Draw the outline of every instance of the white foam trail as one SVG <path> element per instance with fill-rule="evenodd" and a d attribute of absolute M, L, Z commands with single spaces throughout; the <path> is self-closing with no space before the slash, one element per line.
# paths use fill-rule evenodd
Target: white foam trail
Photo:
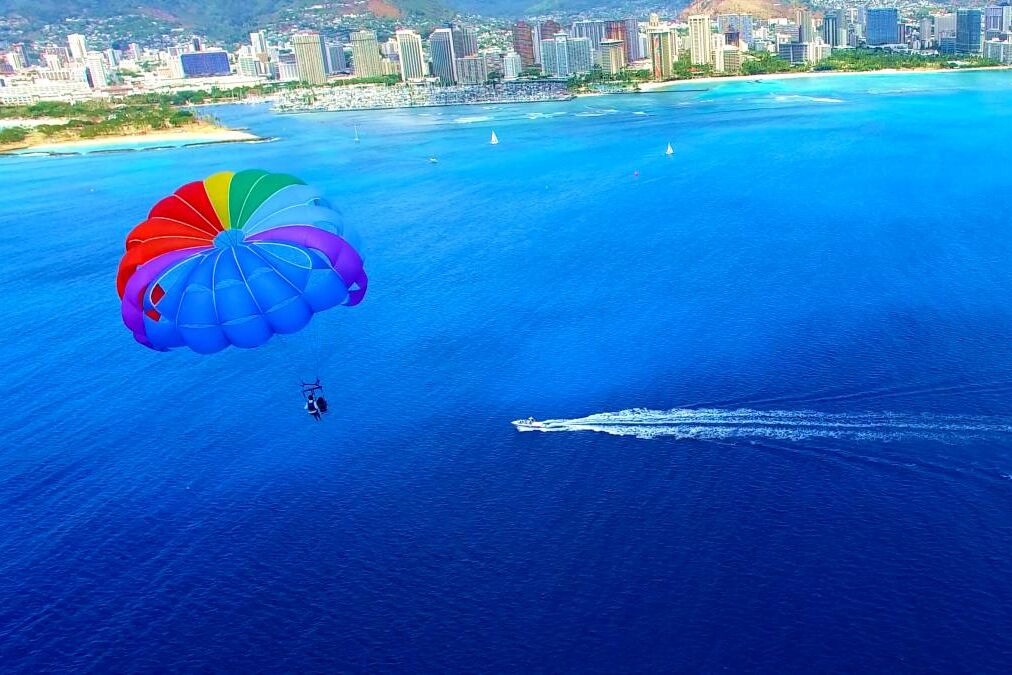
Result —
<path fill-rule="evenodd" d="M 871 441 L 885 441 L 909 439 L 925 439 L 952 442 L 968 439 L 1012 435 L 1012 418 L 963 415 L 943 415 L 882 412 L 864 413 L 828 413 L 811 410 L 775 410 L 694 408 L 679 408 L 670 410 L 634 409 L 594 414 L 582 418 L 543 420 L 544 426 L 536 429 L 545 432 L 564 432 L 589 431 L 648 439 L 661 437 L 690 438 L 707 440 L 760 438 L 786 440 L 829 438 Z"/>
<path fill-rule="evenodd" d="M 778 102 L 805 102 L 828 103 L 845 103 L 843 99 L 821 96 L 789 95 L 774 95 L 774 100 Z"/>
<path fill-rule="evenodd" d="M 454 119 L 453 122 L 460 124 L 468 124 L 491 121 L 492 117 L 488 116 L 463 116 Z"/>

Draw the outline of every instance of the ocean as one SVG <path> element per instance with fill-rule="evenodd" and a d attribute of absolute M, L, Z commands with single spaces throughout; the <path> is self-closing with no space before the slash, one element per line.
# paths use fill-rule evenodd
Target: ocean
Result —
<path fill-rule="evenodd" d="M 64 157 L 0 157 L 2 450 L 0 454 L 0 671 L 13 672 L 1009 672 L 1012 668 L 1012 284 L 1008 151 L 1012 146 L 1012 72 L 849 76 L 682 86 L 677 90 L 555 103 L 277 116 L 259 105 L 211 108 L 221 121 L 278 141 Z M 125 235 L 160 197 L 213 172 L 248 168 L 292 173 L 323 189 L 361 234 L 371 287 L 363 304 L 322 313 L 303 333 L 248 351 L 155 353 L 138 346 L 121 323 L 114 279 Z M 320 376 L 332 411 L 318 424 L 302 410 L 298 382 Z M 509 421 L 528 416 L 552 420 L 548 432 L 517 433 Z"/>

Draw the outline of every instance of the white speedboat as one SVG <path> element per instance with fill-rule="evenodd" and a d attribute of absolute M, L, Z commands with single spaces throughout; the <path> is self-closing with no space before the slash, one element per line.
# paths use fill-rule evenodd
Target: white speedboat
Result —
<path fill-rule="evenodd" d="M 514 421 L 512 423 L 517 429 L 519 431 L 528 431 L 543 430 L 546 426 L 544 422 L 539 421 L 529 416 L 528 418 Z"/>

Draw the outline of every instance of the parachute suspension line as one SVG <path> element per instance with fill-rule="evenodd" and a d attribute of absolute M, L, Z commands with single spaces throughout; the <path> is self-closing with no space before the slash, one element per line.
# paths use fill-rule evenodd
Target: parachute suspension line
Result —
<path fill-rule="evenodd" d="M 322 346 L 321 331 L 322 333 L 321 324 L 324 316 L 320 315 L 315 317 L 312 337 L 313 343 L 314 371 L 317 378 L 320 376 L 321 362 L 321 352 Z"/>

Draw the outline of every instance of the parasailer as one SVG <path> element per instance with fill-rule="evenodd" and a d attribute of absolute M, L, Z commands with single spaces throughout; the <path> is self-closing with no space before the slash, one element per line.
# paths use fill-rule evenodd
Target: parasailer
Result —
<path fill-rule="evenodd" d="M 320 421 L 321 417 L 322 411 L 317 401 L 311 393 L 307 400 L 305 407 L 307 411 L 315 420 Z"/>
<path fill-rule="evenodd" d="M 289 175 L 250 170 L 236 173 L 224 172 L 185 185 L 153 206 L 147 218 L 129 233 L 117 280 L 123 320 L 139 343 L 160 352 L 182 347 L 207 355 L 229 347 L 252 348 L 266 344 L 274 335 L 296 333 L 305 327 L 316 314 L 340 305 L 355 306 L 365 297 L 368 281 L 356 241 L 339 214 L 316 189 Z"/>
<path fill-rule="evenodd" d="M 308 414 L 312 415 L 318 422 L 321 418 L 321 415 L 328 411 L 328 403 L 323 394 L 323 388 L 320 382 L 319 377 L 312 383 L 302 382 L 302 394 L 306 401 L 305 408 Z"/>

